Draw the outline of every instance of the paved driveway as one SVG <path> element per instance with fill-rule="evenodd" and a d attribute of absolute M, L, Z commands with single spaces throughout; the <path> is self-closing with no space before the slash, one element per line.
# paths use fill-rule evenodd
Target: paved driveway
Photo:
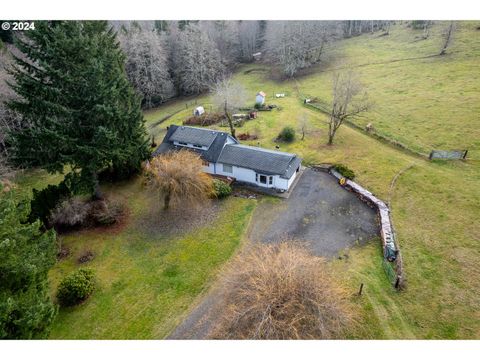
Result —
<path fill-rule="evenodd" d="M 328 257 L 337 255 L 341 250 L 356 244 L 363 244 L 380 233 L 376 220 L 376 212 L 360 200 L 352 193 L 340 187 L 335 179 L 327 173 L 306 168 L 289 198 L 276 203 L 265 202 L 257 209 L 253 221 L 251 235 L 252 240 L 261 241 L 266 243 L 277 242 L 287 239 L 295 239 L 306 243 L 315 255 Z"/>

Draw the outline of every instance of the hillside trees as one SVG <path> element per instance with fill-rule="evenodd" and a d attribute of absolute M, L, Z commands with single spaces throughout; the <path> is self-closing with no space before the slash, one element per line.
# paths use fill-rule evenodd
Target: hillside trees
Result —
<path fill-rule="evenodd" d="M 236 21 L 216 20 L 218 21 L 205 21 L 199 22 L 199 27 L 214 43 L 220 55 L 222 64 L 223 64 L 228 68 L 232 68 L 238 61 L 240 55 L 238 22 Z"/>
<path fill-rule="evenodd" d="M 126 56 L 126 71 L 128 78 L 138 93 L 142 96 L 144 107 L 148 108 L 161 103 L 175 95 L 174 86 L 169 72 L 168 63 L 168 51 L 164 39 L 156 31 L 143 29 L 137 26 L 133 26 L 128 30 L 120 31 L 119 37 L 122 48 Z"/>
<path fill-rule="evenodd" d="M 239 57 L 241 61 L 245 62 L 249 62 L 253 60 L 252 54 L 256 52 L 261 36 L 261 30 L 259 21 L 240 21 L 238 26 L 239 48 Z"/>
<path fill-rule="evenodd" d="M 25 166 L 39 166 L 51 173 L 63 172 L 66 165 L 71 169 L 68 177 L 77 179 L 80 186 L 100 198 L 97 176 L 99 172 L 108 167 L 126 173 L 139 169 L 141 161 L 149 155 L 145 133 L 144 122 L 139 100 L 125 75 L 124 58 L 112 29 L 103 21 L 65 21 L 61 22 L 37 22 L 35 31 L 25 33 L 25 38 L 16 44 L 27 59 L 15 58 L 15 65 L 12 72 L 15 80 L 13 88 L 21 98 L 9 102 L 9 107 L 21 114 L 29 126 L 11 132 L 12 150 L 11 158 L 15 163 Z"/>
<path fill-rule="evenodd" d="M 324 52 L 325 46 L 327 42 L 334 23 L 322 21 L 271 21 L 267 23 L 266 32 L 266 41 L 265 45 L 268 58 L 274 63 L 279 64 L 282 68 L 284 74 L 288 77 L 292 77 L 300 70 L 308 67 L 318 62 Z"/>
<path fill-rule="evenodd" d="M 28 202 L 17 202 L 13 191 L 6 191 L 0 182 L 0 339 L 22 339 L 41 338 L 46 336 L 50 325 L 56 314 L 56 308 L 51 301 L 49 295 L 47 275 L 49 270 L 55 262 L 56 245 L 54 230 L 42 232 L 40 222 L 28 223 L 27 218 L 29 211 Z"/>
<path fill-rule="evenodd" d="M 172 66 L 176 82 L 179 92 L 185 95 L 194 94 L 198 94 L 204 91 L 208 90 L 209 86 L 222 77 L 225 71 L 225 67 L 221 60 L 220 53 L 215 44 L 198 26 L 190 24 L 182 31 L 178 31 L 174 39 L 175 43 L 172 52 Z"/>

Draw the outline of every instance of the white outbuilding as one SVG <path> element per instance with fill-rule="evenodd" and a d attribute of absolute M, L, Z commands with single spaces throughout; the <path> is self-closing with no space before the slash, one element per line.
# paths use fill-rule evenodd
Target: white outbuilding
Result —
<path fill-rule="evenodd" d="M 205 114 L 205 110 L 203 106 L 199 106 L 195 108 L 193 113 L 195 117 L 196 116 L 199 116 L 203 114 L 204 112 Z"/>
<path fill-rule="evenodd" d="M 256 104 L 263 105 L 264 105 L 265 101 L 266 95 L 263 91 L 261 91 L 257 93 L 256 98 Z"/>

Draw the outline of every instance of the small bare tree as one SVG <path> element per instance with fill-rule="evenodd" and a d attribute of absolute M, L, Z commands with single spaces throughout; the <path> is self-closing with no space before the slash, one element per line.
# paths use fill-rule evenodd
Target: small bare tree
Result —
<path fill-rule="evenodd" d="M 232 112 L 245 105 L 247 97 L 247 94 L 245 89 L 240 83 L 236 82 L 229 78 L 224 78 L 213 85 L 211 90 L 213 94 L 213 102 L 216 108 L 224 112 L 226 118 L 229 124 L 230 130 L 232 137 L 236 138 L 234 125 L 232 118 Z"/>
<path fill-rule="evenodd" d="M 213 188 L 212 178 L 203 171 L 203 166 L 201 158 L 196 154 L 187 150 L 173 151 L 163 155 L 153 158 L 145 167 L 145 172 L 148 186 L 153 189 L 159 191 L 163 196 L 164 206 L 164 210 L 168 210 L 171 204 L 175 205 L 182 201 L 192 205 L 201 204 L 212 194 Z"/>
<path fill-rule="evenodd" d="M 328 145 L 332 145 L 336 133 L 339 127 L 343 124 L 345 120 L 358 116 L 369 109 L 370 105 L 367 100 L 367 94 L 363 90 L 361 85 L 357 80 L 352 70 L 344 73 L 335 73 L 333 77 L 333 93 L 332 108 L 329 121 Z"/>
<path fill-rule="evenodd" d="M 308 131 L 309 127 L 309 123 L 308 116 L 304 113 L 299 116 L 299 125 L 300 131 L 302 135 L 301 140 L 304 140 L 305 136 Z"/>
<path fill-rule="evenodd" d="M 448 47 L 449 47 L 453 39 L 453 34 L 455 30 L 455 22 L 453 21 L 451 21 L 445 32 L 444 38 L 444 42 L 441 50 L 439 54 L 440 55 L 445 55 Z"/>

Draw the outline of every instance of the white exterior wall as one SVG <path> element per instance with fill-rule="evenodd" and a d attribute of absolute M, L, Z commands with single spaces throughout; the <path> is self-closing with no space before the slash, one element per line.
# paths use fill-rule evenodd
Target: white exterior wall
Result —
<path fill-rule="evenodd" d="M 203 167 L 203 171 L 210 174 L 215 174 L 215 164 L 213 163 L 209 163 L 209 165 L 207 166 L 204 165 Z"/>
<path fill-rule="evenodd" d="M 239 181 L 242 181 L 251 183 L 255 183 L 255 172 L 252 170 L 235 166 L 232 166 L 232 173 L 224 172 L 223 169 L 223 164 L 219 163 L 216 163 L 216 174 L 233 177 Z"/>
<path fill-rule="evenodd" d="M 273 179 L 272 184 L 268 184 L 268 176 L 272 176 L 267 174 L 267 184 L 260 183 L 259 181 L 256 181 L 256 175 L 257 173 L 253 170 L 239 167 L 235 166 L 232 166 L 232 173 L 224 172 L 222 163 L 215 163 L 217 164 L 210 163 L 208 167 L 204 167 L 206 172 L 212 174 L 216 174 L 224 176 L 234 177 L 238 181 L 255 184 L 261 187 L 274 188 L 286 191 L 288 190 L 294 181 L 297 175 L 297 171 L 293 173 L 290 179 L 286 179 L 282 178 L 278 175 L 273 175 Z M 266 175 L 264 174 L 258 173 L 258 180 L 260 175 Z"/>

